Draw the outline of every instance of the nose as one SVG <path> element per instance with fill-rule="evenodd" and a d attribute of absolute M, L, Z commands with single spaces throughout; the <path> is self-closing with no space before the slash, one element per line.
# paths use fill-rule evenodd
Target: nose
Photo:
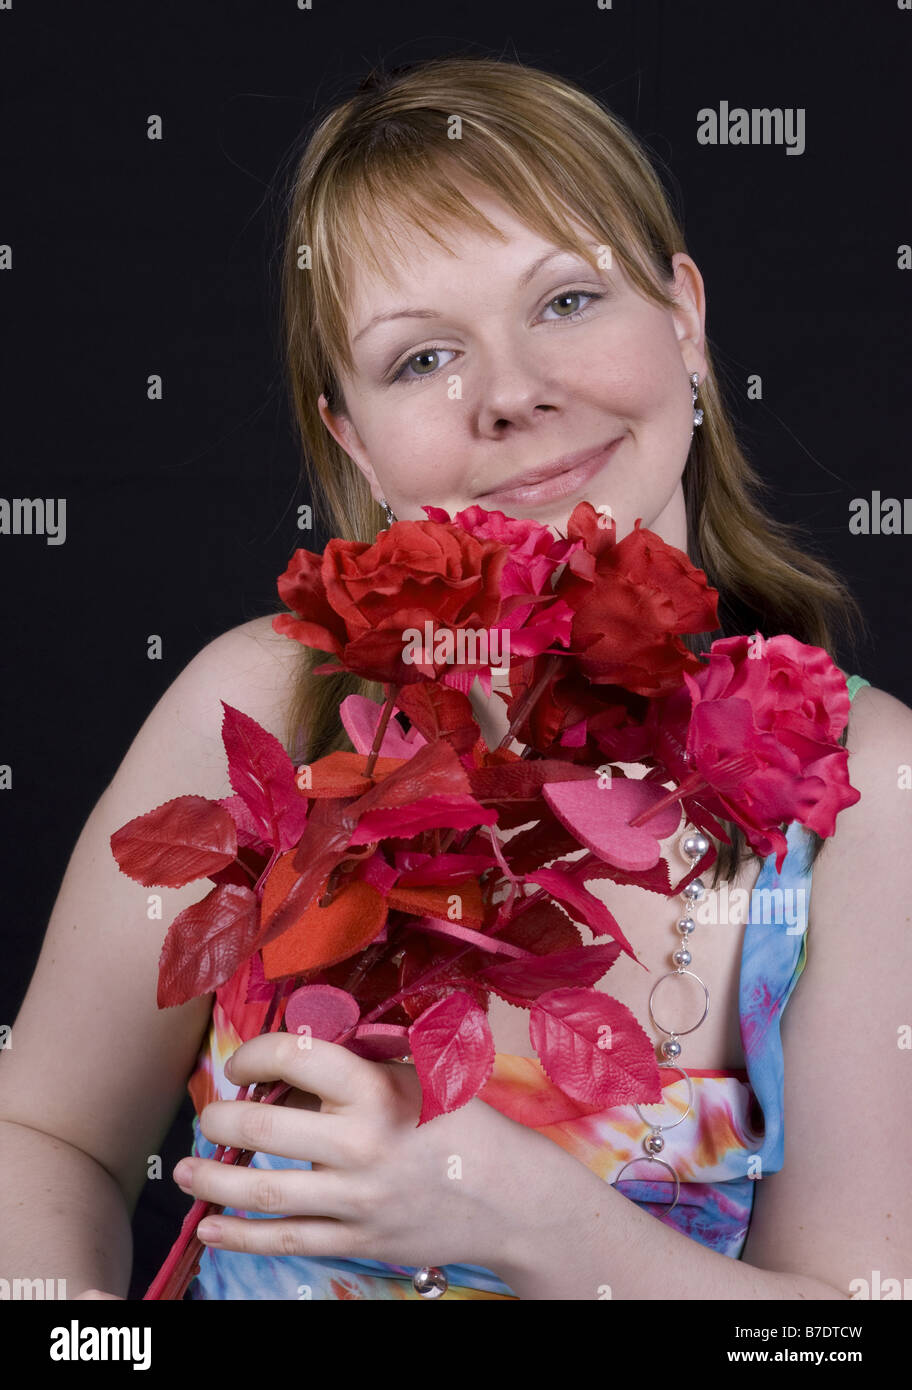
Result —
<path fill-rule="evenodd" d="M 513 344 L 505 345 L 496 354 L 491 351 L 479 365 L 480 375 L 478 425 L 480 432 L 490 434 L 500 433 L 505 425 L 533 424 L 538 416 L 559 407 L 562 401 L 561 388 L 542 362 L 537 360 L 534 353 L 521 351 Z"/>

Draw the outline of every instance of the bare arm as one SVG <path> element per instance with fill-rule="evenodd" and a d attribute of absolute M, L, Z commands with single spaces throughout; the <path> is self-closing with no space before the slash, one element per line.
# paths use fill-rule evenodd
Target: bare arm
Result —
<path fill-rule="evenodd" d="M 165 934 L 175 915 L 210 890 L 208 879 L 178 890 L 145 888 L 121 874 L 110 851 L 109 836 L 125 822 L 175 796 L 193 792 L 216 798 L 231 794 L 221 740 L 222 699 L 249 714 L 281 739 L 297 645 L 273 633 L 266 617 L 230 630 L 203 649 L 168 689 L 141 728 L 115 776 L 87 820 L 67 867 L 32 980 L 12 1030 L 12 1046 L 0 1054 L 0 1278 L 66 1278 L 69 1297 L 92 1285 L 126 1295 L 132 1257 L 130 1219 L 149 1170 L 181 1102 L 210 1015 L 211 995 L 165 1011 L 156 1006 L 158 961 Z"/>

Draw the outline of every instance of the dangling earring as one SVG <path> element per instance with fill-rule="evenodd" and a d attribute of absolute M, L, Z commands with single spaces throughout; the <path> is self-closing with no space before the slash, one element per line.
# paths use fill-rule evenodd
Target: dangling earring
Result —
<path fill-rule="evenodd" d="M 693 419 L 693 423 L 694 427 L 701 425 L 703 421 L 704 415 L 703 409 L 696 409 L 697 392 L 699 381 L 698 373 L 694 372 L 690 378 L 692 389 L 692 403 L 694 408 Z"/>
<path fill-rule="evenodd" d="M 380 499 L 380 505 L 385 508 L 387 516 L 387 527 L 390 527 L 395 522 L 396 518 L 388 502 L 384 499 Z"/>

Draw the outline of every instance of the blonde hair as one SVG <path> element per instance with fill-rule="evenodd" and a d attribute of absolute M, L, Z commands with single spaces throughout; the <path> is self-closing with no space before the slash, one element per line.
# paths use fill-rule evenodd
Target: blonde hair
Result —
<path fill-rule="evenodd" d="M 568 212 L 609 247 L 642 295 L 671 310 L 672 255 L 686 251 L 684 237 L 649 158 L 633 132 L 601 102 L 558 75 L 514 62 L 479 56 L 450 56 L 368 76 L 356 94 L 316 120 L 290 179 L 281 269 L 282 329 L 288 385 L 317 516 L 333 535 L 369 543 L 387 523 L 362 474 L 326 429 L 316 405 L 322 391 L 334 412 L 346 413 L 336 369 L 352 370 L 345 274 L 353 262 L 385 274 L 384 258 L 396 256 L 395 238 L 384 238 L 381 258 L 374 248 L 390 216 L 418 227 L 444 247 L 438 228 L 469 226 L 496 236 L 498 231 L 459 190 L 466 178 L 504 201 L 516 217 L 554 244 L 574 250 L 596 267 L 594 255 L 564 215 Z M 743 455 L 727 414 L 707 346 L 707 373 L 699 389 L 704 421 L 696 431 L 681 481 L 687 509 L 687 553 L 719 591 L 720 631 L 684 638 L 692 651 L 706 651 L 716 637 L 759 630 L 768 637 L 784 631 L 833 655 L 836 629 L 853 638 L 862 613 L 855 598 L 825 561 L 809 553 L 802 528 L 767 516 L 759 500 L 768 488 Z M 287 745 L 295 761 L 349 746 L 337 714 L 340 700 L 353 691 L 380 697 L 380 686 L 349 676 L 312 676 L 311 667 L 326 659 L 301 647 L 301 669 L 288 717 Z M 737 869 L 746 843 L 739 827 L 723 822 L 734 843 L 720 844 L 713 885 Z M 312 251 L 310 268 L 301 268 L 304 247 Z M 459 138 L 450 138 L 454 116 L 460 121 Z M 814 858 L 822 841 L 814 835 Z"/>

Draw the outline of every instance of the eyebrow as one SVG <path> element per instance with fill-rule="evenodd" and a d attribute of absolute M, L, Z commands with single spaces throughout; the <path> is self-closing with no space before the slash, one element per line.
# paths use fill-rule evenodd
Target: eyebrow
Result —
<path fill-rule="evenodd" d="M 442 317 L 442 311 L 431 308 L 408 308 L 375 315 L 355 336 L 352 341 L 352 346 L 371 329 L 380 323 L 402 318 L 427 318 Z M 517 282 L 518 288 L 524 288 L 544 265 L 558 256 L 573 256 L 578 254 L 568 248 L 556 248 L 539 256 L 519 277 Z"/>

